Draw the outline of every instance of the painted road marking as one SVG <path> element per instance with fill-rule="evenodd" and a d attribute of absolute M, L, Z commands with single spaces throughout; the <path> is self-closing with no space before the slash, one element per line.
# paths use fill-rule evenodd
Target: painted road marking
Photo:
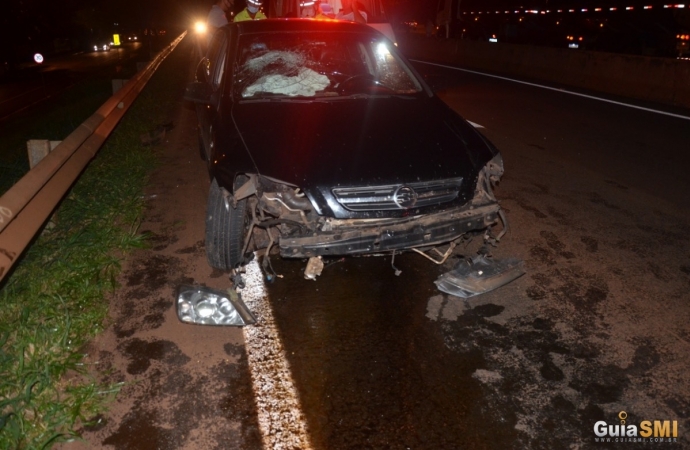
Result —
<path fill-rule="evenodd" d="M 513 82 L 540 88 L 559 92 L 618 105 L 677 118 L 686 120 L 690 120 L 690 116 L 681 115 L 659 110 L 648 108 L 603 98 L 594 96 L 552 87 L 523 81 L 501 76 L 494 75 L 476 71 L 445 65 L 418 60 L 411 60 L 409 61 L 426 64 L 451 69 L 490 77 Z"/>
<path fill-rule="evenodd" d="M 484 127 L 483 126 L 468 120 L 466 121 L 475 128 L 486 128 Z"/>
<path fill-rule="evenodd" d="M 263 449 L 298 449 L 307 450 L 312 448 L 307 431 L 306 420 L 302 410 L 285 352 L 269 302 L 263 275 L 256 258 L 246 266 L 246 272 L 243 277 L 245 282 L 245 288 L 240 291 L 242 299 L 258 320 L 256 325 L 243 327 L 243 331 L 253 388 L 258 414 L 258 420 L 262 435 Z"/>

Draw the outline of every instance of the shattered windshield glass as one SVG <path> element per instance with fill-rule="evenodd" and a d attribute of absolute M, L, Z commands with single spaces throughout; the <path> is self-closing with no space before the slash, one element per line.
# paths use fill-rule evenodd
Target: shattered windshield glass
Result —
<path fill-rule="evenodd" d="M 269 97 L 339 97 L 364 94 L 377 95 L 408 95 L 421 92 L 422 88 L 409 69 L 394 53 L 386 40 L 374 40 L 364 35 L 329 33 L 265 33 L 242 36 L 239 42 L 235 72 L 234 95 L 244 99 L 259 99 Z"/>

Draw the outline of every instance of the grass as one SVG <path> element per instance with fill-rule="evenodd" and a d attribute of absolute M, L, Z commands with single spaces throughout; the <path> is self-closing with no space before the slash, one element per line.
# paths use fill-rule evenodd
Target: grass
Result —
<path fill-rule="evenodd" d="M 142 194 L 150 171 L 157 163 L 156 150 L 141 145 L 139 135 L 171 119 L 170 112 L 176 110 L 189 70 L 189 39 L 185 39 L 160 67 L 145 89 L 56 211 L 51 221 L 24 256 L 0 291 L 0 448 L 42 449 L 51 447 L 54 443 L 79 437 L 79 430 L 87 426 L 103 411 L 118 389 L 117 385 L 103 385 L 89 375 L 82 364 L 81 348 L 104 329 L 108 308 L 105 295 L 116 287 L 121 261 L 130 250 L 145 245 L 144 239 L 137 232 L 144 206 Z"/>

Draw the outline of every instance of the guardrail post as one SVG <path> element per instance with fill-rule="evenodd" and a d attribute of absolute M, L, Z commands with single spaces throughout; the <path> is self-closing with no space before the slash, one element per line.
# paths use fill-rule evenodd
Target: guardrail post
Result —
<path fill-rule="evenodd" d="M 113 95 L 119 91 L 123 86 L 123 85 L 129 81 L 130 80 L 124 79 L 112 79 L 112 89 Z"/>
<path fill-rule="evenodd" d="M 30 166 L 30 168 L 34 168 L 38 163 L 60 144 L 63 141 L 35 140 L 28 140 L 27 143 L 27 148 Z"/>

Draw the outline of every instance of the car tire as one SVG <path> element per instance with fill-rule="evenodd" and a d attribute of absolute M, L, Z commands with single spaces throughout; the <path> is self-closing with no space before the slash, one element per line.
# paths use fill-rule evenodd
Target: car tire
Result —
<path fill-rule="evenodd" d="M 210 188 L 207 206 L 206 223 L 206 252 L 209 265 L 215 268 L 223 270 L 230 270 L 236 267 L 242 260 L 247 214 L 247 198 L 237 202 L 236 209 L 231 206 L 226 208 L 223 192 L 214 178 Z"/>

